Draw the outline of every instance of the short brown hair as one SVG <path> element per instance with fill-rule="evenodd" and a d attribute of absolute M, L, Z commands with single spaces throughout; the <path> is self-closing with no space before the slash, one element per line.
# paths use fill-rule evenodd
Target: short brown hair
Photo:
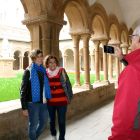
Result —
<path fill-rule="evenodd" d="M 48 68 L 48 66 L 49 60 L 54 58 L 56 62 L 56 65 L 59 66 L 59 61 L 57 57 L 53 55 L 50 54 L 46 56 L 44 60 L 44 67 L 47 68 Z"/>
<path fill-rule="evenodd" d="M 43 56 L 43 52 L 39 49 L 33 49 L 30 54 L 30 59 L 31 57 L 32 62 L 34 62 L 37 56 L 37 55 L 41 53 Z"/>

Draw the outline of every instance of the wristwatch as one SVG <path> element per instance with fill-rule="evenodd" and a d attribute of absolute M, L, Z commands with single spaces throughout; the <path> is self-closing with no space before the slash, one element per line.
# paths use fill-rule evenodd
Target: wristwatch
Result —
<path fill-rule="evenodd" d="M 128 64 L 128 62 L 123 58 L 119 60 L 121 61 L 120 62 L 124 64 L 126 67 Z"/>

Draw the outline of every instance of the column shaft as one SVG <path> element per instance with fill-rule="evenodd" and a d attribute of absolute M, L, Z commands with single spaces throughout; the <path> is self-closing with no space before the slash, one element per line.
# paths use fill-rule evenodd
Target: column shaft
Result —
<path fill-rule="evenodd" d="M 98 41 L 93 41 L 93 42 L 95 46 L 95 82 L 93 83 L 99 83 L 100 81 L 100 76 L 99 63 L 99 49 L 100 41 L 96 40 Z"/>
<path fill-rule="evenodd" d="M 113 77 L 113 58 L 110 54 L 109 56 L 109 79 L 112 79 Z"/>
<path fill-rule="evenodd" d="M 104 77 L 104 81 L 101 83 L 109 84 L 108 75 L 108 64 L 107 57 L 107 53 L 104 53 L 104 48 L 103 50 L 103 63 Z M 106 45 L 107 45 L 108 41 L 109 40 L 105 40 L 101 41 L 101 42 L 103 46 Z"/>
<path fill-rule="evenodd" d="M 91 54 L 90 57 L 91 55 L 91 71 L 93 72 L 95 68 L 95 55 Z"/>
<path fill-rule="evenodd" d="M 75 83 L 73 87 L 74 88 L 79 88 L 81 86 L 80 82 L 80 78 L 79 63 L 79 46 L 80 36 L 78 35 L 72 35 L 73 42 L 74 46 L 74 61 L 75 75 Z"/>
<path fill-rule="evenodd" d="M 67 56 L 65 54 L 63 57 L 63 68 L 67 69 L 66 68 L 66 60 Z"/>

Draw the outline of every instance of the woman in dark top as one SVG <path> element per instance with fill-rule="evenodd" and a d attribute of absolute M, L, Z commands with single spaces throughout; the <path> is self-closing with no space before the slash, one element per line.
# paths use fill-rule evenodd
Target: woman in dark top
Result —
<path fill-rule="evenodd" d="M 48 99 L 48 100 L 52 98 L 48 79 L 46 75 L 46 71 L 44 67 L 42 66 L 43 58 L 43 54 L 41 50 L 37 49 L 33 50 L 32 50 L 30 55 L 32 62 L 32 63 L 25 71 L 23 75 L 21 88 L 20 93 L 21 102 L 23 113 L 24 116 L 28 116 L 29 121 L 29 125 L 28 130 L 30 140 L 36 140 L 47 125 L 47 121 L 48 113 L 46 99 Z"/>

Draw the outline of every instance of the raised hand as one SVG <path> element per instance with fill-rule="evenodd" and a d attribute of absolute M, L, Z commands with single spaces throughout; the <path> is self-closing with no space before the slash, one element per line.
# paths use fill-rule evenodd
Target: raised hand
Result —
<path fill-rule="evenodd" d="M 122 49 L 120 47 L 116 46 L 111 46 L 114 47 L 114 54 L 110 54 L 110 55 L 118 58 L 121 59 L 124 57 L 122 51 Z"/>

